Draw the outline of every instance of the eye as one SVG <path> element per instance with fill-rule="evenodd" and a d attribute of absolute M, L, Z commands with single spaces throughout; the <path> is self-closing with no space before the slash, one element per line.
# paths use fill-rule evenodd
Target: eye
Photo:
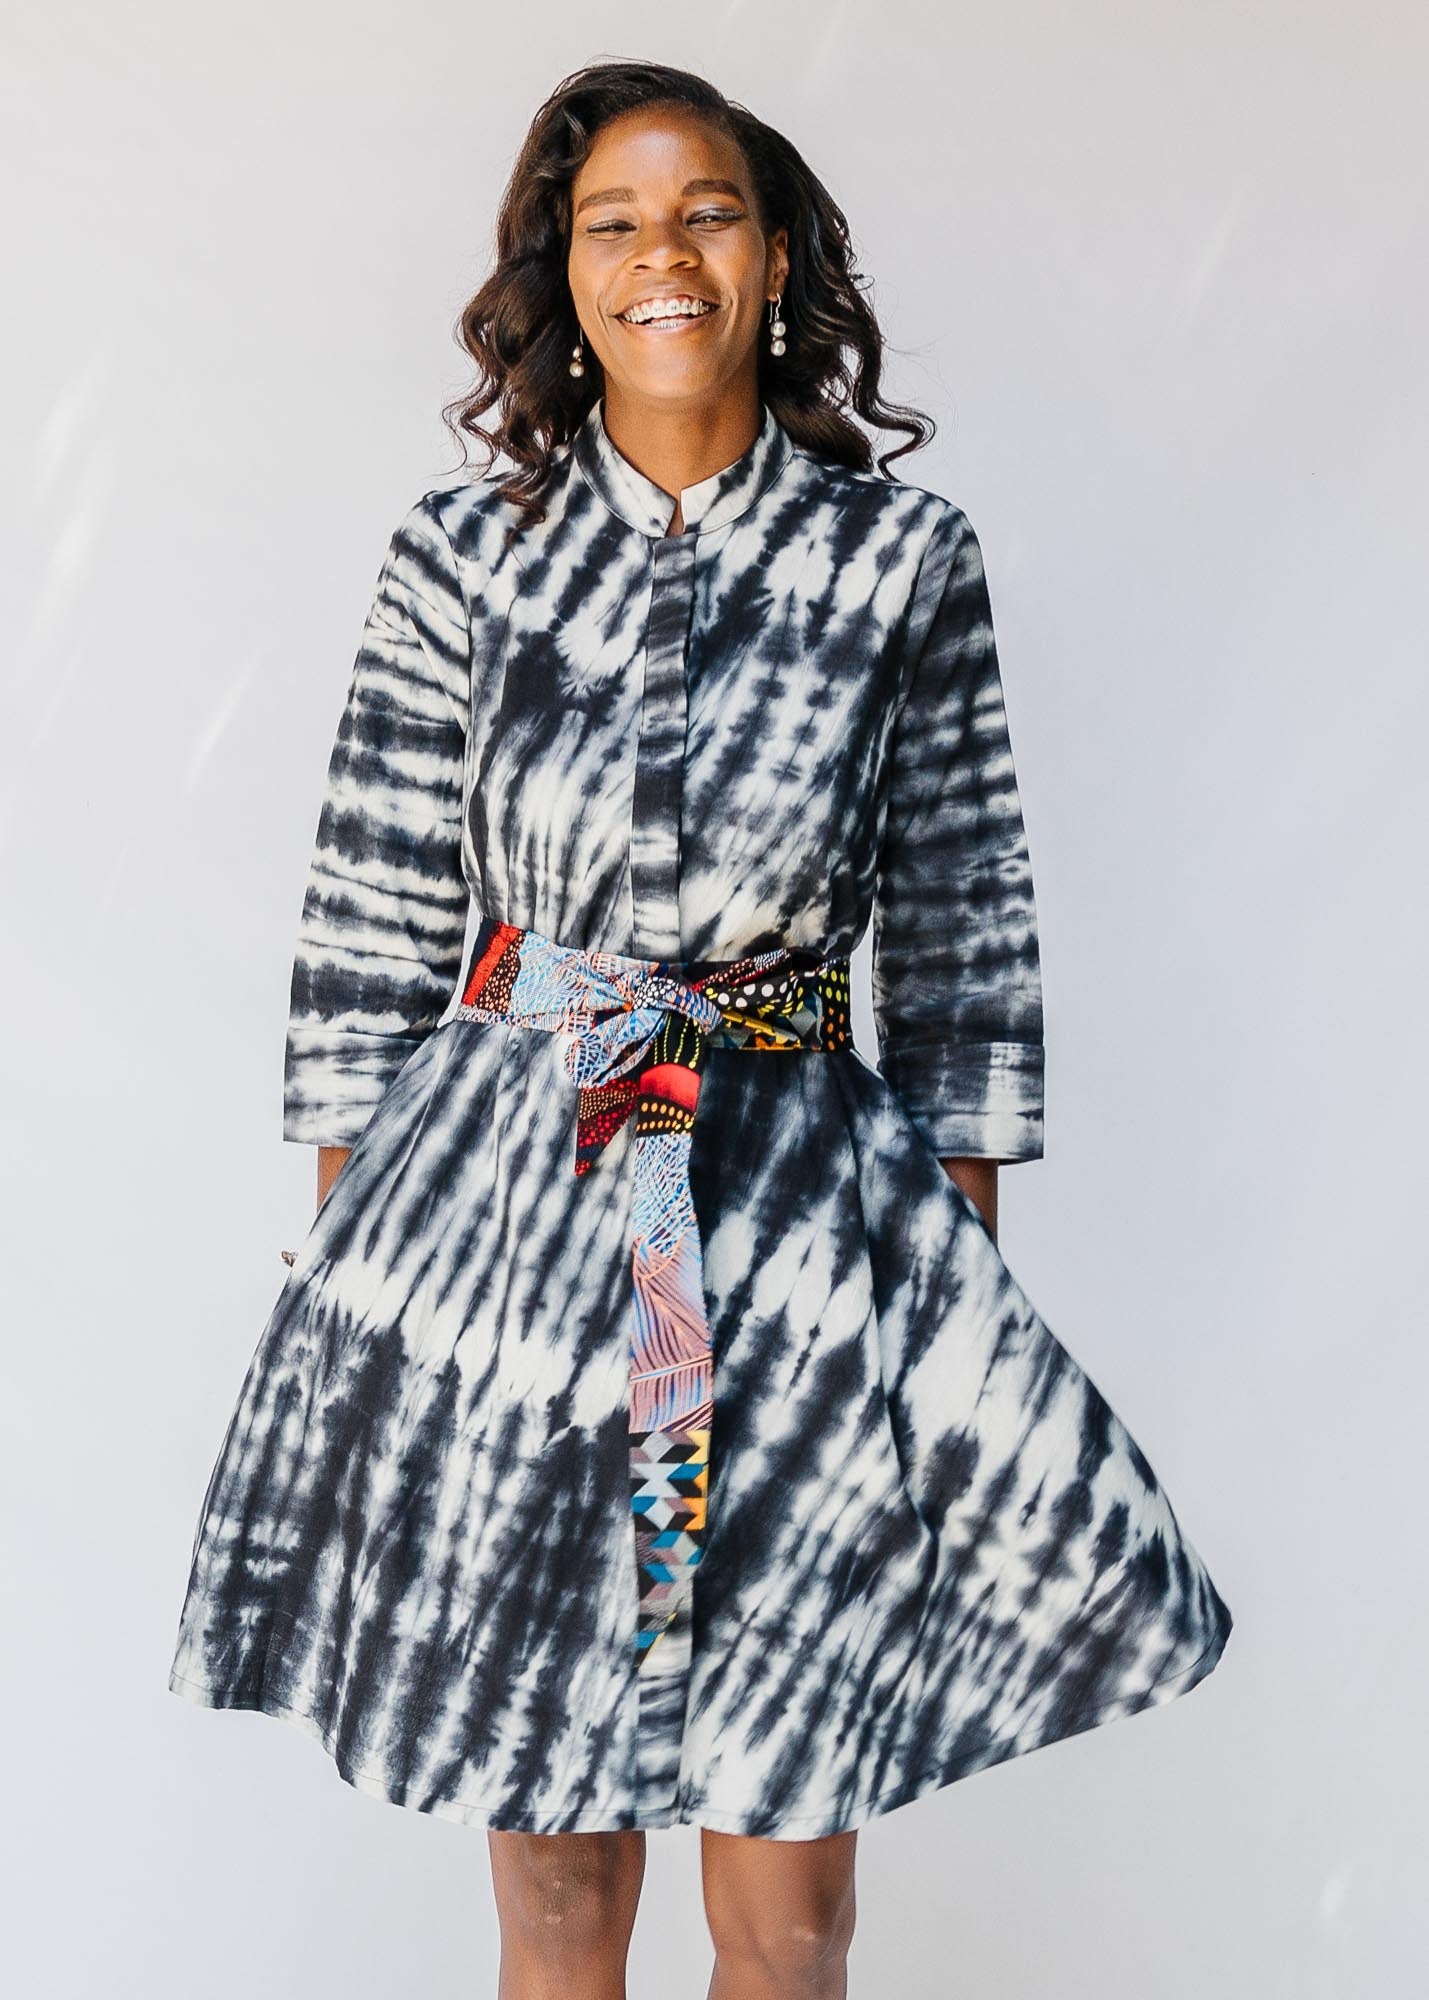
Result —
<path fill-rule="evenodd" d="M 736 209 L 703 209 L 689 218 L 690 224 L 736 222 L 745 218 L 745 211 Z M 609 218 L 589 225 L 584 233 L 591 236 L 629 230 L 633 225 L 618 218 Z"/>

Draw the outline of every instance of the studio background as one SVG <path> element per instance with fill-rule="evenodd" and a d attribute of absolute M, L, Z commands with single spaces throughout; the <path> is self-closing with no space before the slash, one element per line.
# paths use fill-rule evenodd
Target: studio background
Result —
<path fill-rule="evenodd" d="M 531 113 L 562 74 L 602 54 L 692 66 L 789 134 L 846 209 L 891 349 L 887 392 L 934 415 L 938 438 L 897 470 L 963 506 L 983 542 L 1036 887 L 1047 1012 L 1047 1156 L 1002 1170 L 1000 1245 L 1011 1269 L 1144 1446 L 1238 1621 L 1219 1672 L 1185 1699 L 978 1774 L 862 1830 L 853 1994 L 1103 2000 L 1419 2000 L 1429 1975 L 1420 1920 L 1425 1782 L 1424 1243 L 1426 304 L 1425 16 L 1407 4 L 899 4 L 515 9 L 255 1 L 244 9 L 32 0 L 8 17 L 0 89 L 8 307 L 0 326 L 3 477 L 3 1285 L 7 1984 L 25 1997 L 492 1993 L 497 1944 L 484 1836 L 354 1794 L 313 1744 L 271 1718 L 190 1709 L 164 1686 L 199 1506 L 243 1374 L 314 1204 L 315 1154 L 279 1139 L 287 980 L 328 751 L 387 536 L 415 497 L 458 473 L 439 407 L 468 381 L 451 322 L 488 266 L 494 209 Z M 704 1991 L 696 1833 L 652 1833 L 631 1994 Z M 858 956 L 860 1046 L 873 1056 L 866 941 Z"/>

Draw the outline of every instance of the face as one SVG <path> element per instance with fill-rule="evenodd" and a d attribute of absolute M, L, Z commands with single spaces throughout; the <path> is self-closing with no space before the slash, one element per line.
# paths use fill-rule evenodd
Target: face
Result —
<path fill-rule="evenodd" d="M 695 113 L 661 105 L 625 114 L 602 127 L 573 184 L 568 278 L 584 341 L 604 367 L 608 388 L 630 399 L 674 406 L 704 404 L 732 385 L 754 377 L 769 302 L 787 278 L 787 230 L 763 234 L 749 169 L 737 146 Z"/>

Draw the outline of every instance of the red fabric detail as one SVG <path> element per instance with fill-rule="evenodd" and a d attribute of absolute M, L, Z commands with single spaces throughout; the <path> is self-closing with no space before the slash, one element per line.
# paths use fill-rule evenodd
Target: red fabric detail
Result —
<path fill-rule="evenodd" d="M 484 952 L 474 967 L 462 996 L 461 1005 L 477 1004 L 482 989 L 511 943 L 523 934 L 518 927 L 503 923 L 496 927 Z"/>
<path fill-rule="evenodd" d="M 643 1072 L 640 1079 L 640 1094 L 660 1097 L 693 1112 L 698 1098 L 701 1080 L 700 1075 L 685 1065 L 668 1063 L 655 1065 Z"/>

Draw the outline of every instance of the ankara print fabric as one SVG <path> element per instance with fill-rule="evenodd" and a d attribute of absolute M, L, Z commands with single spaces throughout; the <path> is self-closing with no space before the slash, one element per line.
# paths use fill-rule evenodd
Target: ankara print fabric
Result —
<path fill-rule="evenodd" d="M 831 1052 L 852 1046 L 850 966 L 846 958 L 813 963 L 782 947 L 730 962 L 692 966 L 582 950 L 486 919 L 477 930 L 457 1017 L 560 1034 L 577 1096 L 574 1172 L 587 1174 L 629 1119 L 635 1131 L 630 1204 L 631 1262 L 628 1409 L 639 1611 L 633 1635 L 644 1695 L 659 1679 L 688 1677 L 689 1602 L 704 1541 L 713 1402 L 713 1357 L 702 1283 L 703 1254 L 688 1170 L 703 1073 L 711 1047 L 786 1056 L 804 1049 Z M 662 1696 L 660 1715 L 674 1711 Z"/>
<path fill-rule="evenodd" d="M 1042 998 L 1032 884 L 981 554 L 967 517 L 936 494 L 824 463 L 795 446 L 770 413 L 746 454 L 681 495 L 685 532 L 665 535 L 674 502 L 619 455 L 595 405 L 560 462 L 541 524 L 521 530 L 489 479 L 422 497 L 398 526 L 385 559 L 333 747 L 294 958 L 282 1129 L 292 1141 L 353 1147 L 262 1329 L 200 1512 L 170 1685 L 200 1703 L 278 1714 L 319 1737 L 354 1786 L 469 1824 L 540 1831 L 699 1825 L 789 1839 L 839 1832 L 989 1764 L 1172 1698 L 1216 1665 L 1232 1619 L 1140 1447 L 1036 1309 L 938 1156 L 1031 1160 L 1042 1152 Z M 856 1049 L 705 1049 L 685 1168 L 699 1234 L 713 1395 L 700 1561 L 660 1676 L 641 1675 L 630 1412 L 635 1119 L 577 1175 L 578 1105 L 563 1034 L 461 1013 L 463 950 L 470 921 L 679 969 L 787 947 L 836 960 L 873 928 L 878 1067 Z"/>

